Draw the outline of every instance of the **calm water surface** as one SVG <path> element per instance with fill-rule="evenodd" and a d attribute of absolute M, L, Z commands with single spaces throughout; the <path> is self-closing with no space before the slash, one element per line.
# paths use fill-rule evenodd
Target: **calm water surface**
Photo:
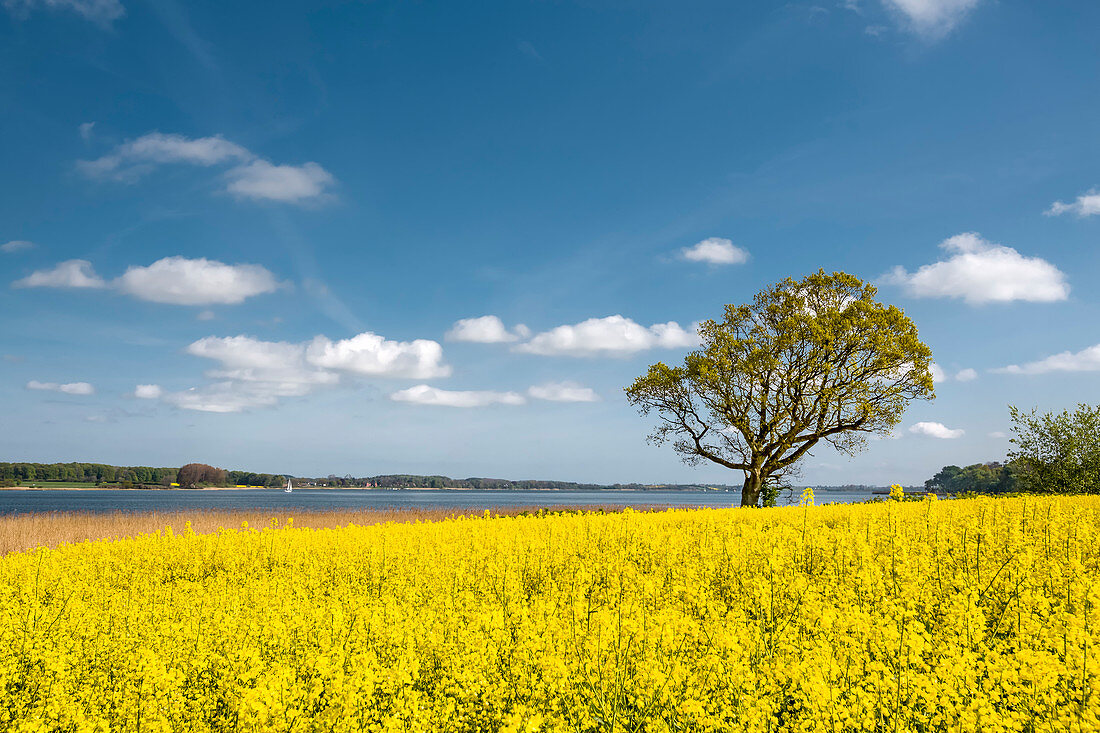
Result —
<path fill-rule="evenodd" d="M 480 510 L 499 507 L 550 507 L 596 505 L 633 506 L 685 506 L 727 507 L 739 504 L 739 492 L 703 491 L 530 491 L 297 489 L 288 494 L 280 490 L 42 490 L 0 491 L 0 514 L 58 511 L 90 511 L 94 512 L 206 510 L 210 509 L 299 511 L 345 509 L 447 509 Z M 870 492 L 822 491 L 815 494 L 815 503 L 857 501 L 871 498 Z M 796 495 L 780 497 L 780 504 L 799 502 Z"/>

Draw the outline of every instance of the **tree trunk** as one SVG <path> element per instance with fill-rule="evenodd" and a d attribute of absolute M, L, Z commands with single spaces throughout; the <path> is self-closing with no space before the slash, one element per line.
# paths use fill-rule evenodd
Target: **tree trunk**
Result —
<path fill-rule="evenodd" d="M 761 473 L 754 471 L 746 471 L 742 493 L 741 504 L 742 507 L 750 506 L 754 507 L 758 505 L 761 491 L 763 484 Z"/>

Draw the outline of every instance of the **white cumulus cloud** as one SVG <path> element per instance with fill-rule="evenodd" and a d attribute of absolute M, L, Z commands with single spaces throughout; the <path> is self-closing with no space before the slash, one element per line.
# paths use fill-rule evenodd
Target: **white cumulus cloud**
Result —
<path fill-rule="evenodd" d="M 910 295 L 917 297 L 935 297 L 960 298 L 971 305 L 1013 301 L 1048 302 L 1066 300 L 1070 290 L 1065 275 L 1052 264 L 1038 257 L 1025 257 L 1012 248 L 986 241 L 976 233 L 963 233 L 946 239 L 940 246 L 951 255 L 948 259 L 921 267 L 913 274 L 898 266 L 884 280 L 903 286 Z"/>
<path fill-rule="evenodd" d="M 516 392 L 470 391 L 444 390 L 422 384 L 392 393 L 389 398 L 394 401 L 423 405 L 469 408 L 498 404 L 511 405 L 521 405 L 525 403 L 524 397 Z"/>
<path fill-rule="evenodd" d="M 1026 375 L 1034 375 L 1052 372 L 1087 372 L 1100 371 L 1100 343 L 1076 352 L 1066 351 L 1049 356 L 1043 359 L 1019 365 L 1012 365 L 992 370 L 999 373 Z"/>
<path fill-rule="evenodd" d="M 106 26 L 125 15 L 125 7 L 117 0 L 3 0 L 4 7 L 14 14 L 22 16 L 35 9 L 58 10 L 73 11 L 87 20 Z"/>
<path fill-rule="evenodd" d="M 955 380 L 962 382 L 970 382 L 978 377 L 977 371 L 972 368 L 966 368 L 959 371 L 955 376 Z"/>
<path fill-rule="evenodd" d="M 50 269 L 36 271 L 26 277 L 16 281 L 11 285 L 18 288 L 43 287 L 70 288 L 85 288 L 96 289 L 106 287 L 107 283 L 94 272 L 92 265 L 88 260 L 75 259 L 62 262 Z"/>
<path fill-rule="evenodd" d="M 187 347 L 187 353 L 219 362 L 219 368 L 208 370 L 206 376 L 216 381 L 207 385 L 177 392 L 162 393 L 160 398 L 167 403 L 183 409 L 216 413 L 236 413 L 250 408 L 274 406 L 280 398 L 305 396 L 317 388 L 338 384 L 338 373 L 312 367 L 305 362 L 305 344 L 264 341 L 246 336 L 230 337 L 207 337 L 194 342 Z"/>
<path fill-rule="evenodd" d="M 274 396 L 302 396 L 317 386 L 335 384 L 340 380 L 338 374 L 308 365 L 305 358 L 306 345 L 298 343 L 265 341 L 242 335 L 231 337 L 207 337 L 194 342 L 187 347 L 187 353 L 219 362 L 222 368 L 206 372 L 212 378 L 250 384 L 249 391 L 266 390 Z"/>
<path fill-rule="evenodd" d="M 946 35 L 958 25 L 972 9 L 979 4 L 980 0 L 882 0 L 883 4 L 898 15 L 906 27 L 918 34 L 929 39 L 937 39 Z"/>
<path fill-rule="evenodd" d="M 90 262 L 83 260 L 71 260 L 60 263 L 51 269 L 38 271 L 13 283 L 13 287 L 110 288 L 145 301 L 190 306 L 221 304 L 239 304 L 249 297 L 277 290 L 279 284 L 273 274 L 262 266 L 249 264 L 229 265 L 205 258 L 191 259 L 177 256 L 161 259 L 147 266 L 130 266 L 124 274 L 108 283 L 95 273 Z"/>
<path fill-rule="evenodd" d="M 264 160 L 256 160 L 232 169 L 226 174 L 228 179 L 227 190 L 238 197 L 256 200 L 266 200 L 295 203 L 319 199 L 335 181 L 333 176 L 316 163 L 308 162 L 300 166 L 286 165 L 276 165 Z"/>
<path fill-rule="evenodd" d="M 503 343 L 516 341 L 529 335 L 529 329 L 520 323 L 511 332 L 507 329 L 501 319 L 493 314 L 479 317 L 462 319 L 455 322 L 451 329 L 445 335 L 445 340 L 459 342 L 488 343 Z"/>
<path fill-rule="evenodd" d="M 748 261 L 749 257 L 747 250 L 736 246 L 728 239 L 716 237 L 712 237 L 703 240 L 690 247 L 682 248 L 681 255 L 684 259 L 695 262 L 703 262 L 716 265 L 723 265 L 742 264 Z"/>
<path fill-rule="evenodd" d="M 183 391 L 160 394 L 160 399 L 183 409 L 227 413 L 275 405 L 281 398 L 306 396 L 317 389 L 339 384 L 342 373 L 387 378 L 410 378 L 421 379 L 448 376 L 452 369 L 442 361 L 442 347 L 435 341 L 417 340 L 409 342 L 391 341 L 369 331 L 351 338 L 334 341 L 322 335 L 306 342 L 265 341 L 248 336 L 218 337 L 212 336 L 197 340 L 186 348 L 187 353 L 217 362 L 218 366 L 204 373 L 213 383 Z"/>
<path fill-rule="evenodd" d="M 963 436 L 965 431 L 961 429 L 951 429 L 938 422 L 919 422 L 909 427 L 909 432 L 939 439 L 955 439 Z"/>
<path fill-rule="evenodd" d="M 199 138 L 188 138 L 182 135 L 153 132 L 119 145 L 112 152 L 93 160 L 78 161 L 77 168 L 91 178 L 107 178 L 132 183 L 159 165 L 172 164 L 186 164 L 206 167 L 225 164 L 233 165 L 226 172 L 226 191 L 239 198 L 294 203 L 303 203 L 320 200 L 326 195 L 328 188 L 335 184 L 335 178 L 317 163 L 309 162 L 299 165 L 276 164 L 257 156 L 246 148 L 219 135 Z"/>
<path fill-rule="evenodd" d="M 596 402 L 600 399 L 596 392 L 590 388 L 584 387 L 571 382 L 555 383 L 551 382 L 530 387 L 527 392 L 530 397 L 535 399 L 560 402 Z"/>
<path fill-rule="evenodd" d="M 930 370 L 934 383 L 939 383 L 951 380 L 952 378 L 960 382 L 966 382 L 974 380 L 978 377 L 978 373 L 973 368 L 965 368 L 959 371 L 953 376 L 949 374 L 935 362 L 931 362 L 930 366 Z"/>
<path fill-rule="evenodd" d="M 534 354 L 583 357 L 588 356 L 626 356 L 653 348 L 690 348 L 700 345 L 699 337 L 695 326 L 688 331 L 675 322 L 655 324 L 647 328 L 620 314 L 603 318 L 592 318 L 574 325 L 563 325 L 535 335 L 531 340 L 515 347 L 517 351 Z"/>
<path fill-rule="evenodd" d="M 158 399 L 163 395 L 163 391 L 162 387 L 156 384 L 140 384 L 135 387 L 133 396 L 140 399 Z"/>
<path fill-rule="evenodd" d="M 205 258 L 189 259 L 179 256 L 162 258 L 148 266 L 132 266 L 114 282 L 114 286 L 122 292 L 147 301 L 180 305 L 238 304 L 255 295 L 273 292 L 279 285 L 272 273 L 262 266 L 249 264 L 229 265 Z"/>
<path fill-rule="evenodd" d="M 86 382 L 61 383 L 51 382 L 42 382 L 35 380 L 31 380 L 26 384 L 26 388 L 30 390 L 51 391 L 72 395 L 89 395 L 94 394 L 95 390 L 93 386 Z"/>
<path fill-rule="evenodd" d="M 420 339 L 409 342 L 391 341 L 369 331 L 348 339 L 333 341 L 323 336 L 317 336 L 309 345 L 306 351 L 306 362 L 318 367 L 342 370 L 364 375 L 425 379 L 450 376 L 452 367 L 443 363 L 442 347 L 435 341 Z"/>
<path fill-rule="evenodd" d="M 1097 215 L 1100 215 L 1100 190 L 1094 188 L 1085 193 L 1078 196 L 1075 201 L 1068 203 L 1058 201 L 1053 203 L 1045 213 L 1049 216 L 1055 216 L 1067 213 L 1072 213 L 1081 218 Z"/>
<path fill-rule="evenodd" d="M 12 240 L 1 245 L 0 246 L 0 251 L 6 254 L 10 254 L 33 248 L 35 246 L 33 242 L 25 240 Z"/>

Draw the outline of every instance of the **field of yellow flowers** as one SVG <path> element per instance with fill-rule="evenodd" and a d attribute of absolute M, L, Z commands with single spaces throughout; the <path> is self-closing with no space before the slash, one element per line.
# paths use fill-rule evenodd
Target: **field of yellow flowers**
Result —
<path fill-rule="evenodd" d="M 269 526 L 195 535 L 183 527 L 127 540 L 92 542 L 10 554 L 0 559 L 0 731 L 270 730 L 275 731 L 1100 731 L 1100 566 L 1100 498 L 1026 498 L 786 507 L 782 508 L 458 518 L 440 522 L 313 530 Z"/>

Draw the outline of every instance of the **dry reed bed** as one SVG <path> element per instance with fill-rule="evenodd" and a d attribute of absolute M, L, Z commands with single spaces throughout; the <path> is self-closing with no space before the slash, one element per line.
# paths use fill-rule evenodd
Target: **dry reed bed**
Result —
<path fill-rule="evenodd" d="M 0 556 L 41 546 L 54 547 L 58 545 L 103 539 L 119 539 L 154 533 L 170 526 L 179 533 L 189 521 L 195 533 L 213 533 L 221 529 L 238 529 L 246 522 L 253 527 L 269 525 L 273 521 L 282 526 L 292 517 L 295 526 L 315 529 L 341 527 L 352 525 L 363 526 L 390 522 L 399 523 L 435 522 L 461 515 L 482 515 L 485 509 L 418 508 L 414 509 L 368 509 L 306 510 L 291 512 L 256 509 L 238 510 L 182 510 L 143 512 L 53 512 L 0 514 Z M 574 511 L 619 512 L 625 507 L 612 505 L 584 505 L 580 506 L 524 507 L 503 507 L 490 510 L 493 515 L 512 516 L 541 511 Z M 666 508 L 662 506 L 633 507 L 636 511 Z"/>

